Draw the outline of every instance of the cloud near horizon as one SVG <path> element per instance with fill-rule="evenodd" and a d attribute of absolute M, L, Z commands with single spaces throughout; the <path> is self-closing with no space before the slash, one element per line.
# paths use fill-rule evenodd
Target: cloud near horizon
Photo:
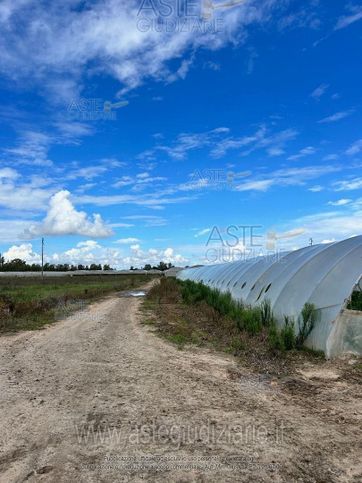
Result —
<path fill-rule="evenodd" d="M 70 192 L 66 190 L 62 190 L 52 196 L 49 202 L 49 209 L 42 223 L 32 224 L 24 233 L 24 237 L 31 238 L 46 235 L 50 236 L 61 235 L 77 235 L 101 238 L 111 236 L 113 232 L 104 222 L 99 214 L 93 214 L 93 220 L 89 219 L 88 215 L 82 211 L 77 211 L 70 200 Z"/>

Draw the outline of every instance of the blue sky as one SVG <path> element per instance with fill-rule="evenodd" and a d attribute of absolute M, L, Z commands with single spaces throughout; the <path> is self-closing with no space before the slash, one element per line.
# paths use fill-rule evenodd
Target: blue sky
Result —
<path fill-rule="evenodd" d="M 48 2 L 37 0 L 2 0 L 0 5 L 1 81 L 0 251 L 7 257 L 39 261 L 40 238 L 45 236 L 47 261 L 77 263 L 103 262 L 126 268 L 164 260 L 178 265 L 219 262 L 250 250 L 250 230 L 239 227 L 255 226 L 260 251 L 294 249 L 309 244 L 342 239 L 362 232 L 362 159 L 361 102 L 362 66 L 360 58 L 362 38 L 362 4 L 358 2 L 246 0 L 230 5 L 222 0 L 212 2 L 184 0 L 162 2 L 105 0 Z"/>

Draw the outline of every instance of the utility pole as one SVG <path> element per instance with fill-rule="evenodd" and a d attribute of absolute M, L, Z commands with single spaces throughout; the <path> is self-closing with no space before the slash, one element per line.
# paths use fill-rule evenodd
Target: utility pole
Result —
<path fill-rule="evenodd" d="M 42 238 L 41 241 L 41 257 L 42 279 L 44 279 L 44 238 Z"/>

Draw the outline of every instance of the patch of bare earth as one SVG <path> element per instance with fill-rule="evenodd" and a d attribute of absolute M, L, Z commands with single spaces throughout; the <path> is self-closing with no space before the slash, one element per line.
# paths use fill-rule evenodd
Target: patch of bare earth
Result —
<path fill-rule="evenodd" d="M 0 419 L 0 482 L 102 482 L 129 481 L 222 482 L 226 481 L 265 482 L 358 482 L 362 480 L 361 453 L 362 399 L 358 377 L 348 377 L 349 361 L 314 363 L 304 362 L 290 375 L 277 377 L 255 372 L 239 363 L 234 357 L 195 347 L 180 350 L 153 334 L 152 329 L 141 324 L 140 299 L 115 296 L 98 303 L 42 331 L 21 333 L 0 339 Z"/>

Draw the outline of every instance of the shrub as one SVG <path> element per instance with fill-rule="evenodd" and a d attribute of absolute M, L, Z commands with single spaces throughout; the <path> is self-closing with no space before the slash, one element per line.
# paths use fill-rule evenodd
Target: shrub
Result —
<path fill-rule="evenodd" d="M 147 298 L 159 304 L 162 303 L 173 303 L 177 301 L 179 297 L 179 290 L 177 281 L 175 279 L 171 279 L 161 278 L 159 284 L 155 284 L 149 291 L 147 295 Z"/>
<path fill-rule="evenodd" d="M 284 343 L 281 337 L 281 335 L 274 321 L 270 326 L 269 328 L 268 335 L 268 339 L 269 345 L 271 349 L 284 351 L 285 349 Z"/>
<path fill-rule="evenodd" d="M 244 330 L 245 328 L 244 317 L 245 310 L 242 303 L 235 303 L 235 304 L 231 311 L 229 315 L 231 319 L 235 321 L 236 325 L 240 331 Z"/>
<path fill-rule="evenodd" d="M 260 333 L 264 327 L 268 327 L 268 339 L 270 347 L 273 349 L 282 351 L 296 348 L 300 349 L 315 325 L 316 319 L 316 310 L 314 305 L 309 303 L 305 304 L 298 322 L 299 330 L 298 336 L 295 335 L 295 324 L 293 319 L 287 316 L 284 317 L 284 325 L 282 329 L 278 330 L 271 307 L 270 301 L 266 299 L 257 307 L 244 306 L 242 302 L 234 301 L 230 292 L 222 293 L 219 290 L 210 288 L 202 283 L 198 283 L 187 280 L 174 282 L 181 288 L 181 293 L 183 301 L 187 304 L 191 304 L 203 302 L 214 309 L 216 314 L 234 321 L 240 331 L 246 331 L 253 335 Z"/>
<path fill-rule="evenodd" d="M 254 335 L 258 333 L 262 330 L 262 324 L 261 311 L 259 307 L 255 307 L 253 308 L 249 308 L 243 311 L 242 315 L 241 316 L 243 320 L 243 324 L 246 331 L 247 330 L 250 334 Z"/>
<path fill-rule="evenodd" d="M 235 303 L 233 301 L 229 292 L 225 293 L 222 293 L 216 292 L 212 306 L 222 315 L 225 316 L 231 314 L 233 311 Z"/>
<path fill-rule="evenodd" d="M 291 317 L 285 316 L 284 319 L 284 326 L 282 329 L 280 334 L 285 350 L 291 350 L 295 348 L 296 346 L 296 339 L 294 327 L 294 321 Z"/>
<path fill-rule="evenodd" d="M 313 329 L 317 318 L 317 313 L 314 304 L 309 303 L 305 303 L 298 321 L 299 331 L 298 335 L 296 339 L 296 347 L 301 348 L 309 335 Z"/>
<path fill-rule="evenodd" d="M 182 285 L 181 293 L 183 299 L 185 303 L 190 304 L 199 302 L 207 298 L 209 289 L 201 283 L 194 283 L 190 281 L 185 281 Z"/>
<path fill-rule="evenodd" d="M 260 308 L 262 325 L 266 327 L 270 326 L 273 322 L 274 319 L 272 311 L 271 306 L 270 300 L 266 299 L 261 304 Z"/>

